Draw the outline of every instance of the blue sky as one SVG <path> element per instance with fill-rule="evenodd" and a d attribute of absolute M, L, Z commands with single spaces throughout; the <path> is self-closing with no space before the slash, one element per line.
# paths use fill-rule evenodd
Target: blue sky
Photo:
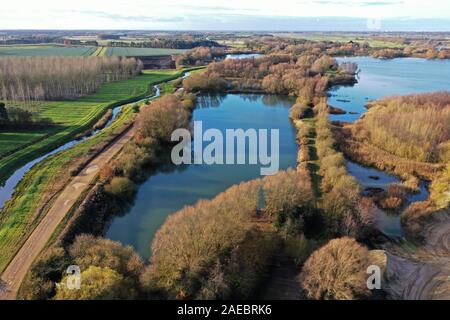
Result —
<path fill-rule="evenodd" d="M 190 1 L 172 0 L 41 0 L 37 1 L 23 0 L 2 0 L 0 15 L 0 29 L 111 29 L 218 30 L 323 30 L 346 31 L 351 30 L 362 31 L 374 29 L 393 31 L 400 30 L 427 31 L 450 31 L 450 0 L 347 0 L 213 0 L 194 0 Z"/>

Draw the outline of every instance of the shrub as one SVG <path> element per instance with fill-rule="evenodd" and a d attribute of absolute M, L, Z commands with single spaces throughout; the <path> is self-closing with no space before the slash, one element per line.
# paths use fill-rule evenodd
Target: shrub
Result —
<path fill-rule="evenodd" d="M 136 144 L 129 144 L 124 147 L 123 151 L 120 156 L 116 162 L 116 169 L 125 176 L 132 179 L 138 177 L 144 165 L 150 160 L 147 152 Z"/>
<path fill-rule="evenodd" d="M 105 186 L 105 191 L 113 195 L 118 197 L 120 199 L 126 200 L 131 198 L 133 195 L 135 191 L 135 185 L 131 180 L 126 177 L 113 177 L 109 183 Z"/>
<path fill-rule="evenodd" d="M 138 120 L 138 130 L 143 138 L 152 138 L 167 143 L 171 143 L 171 135 L 174 130 L 178 128 L 187 128 L 189 124 L 189 112 L 182 106 L 182 102 L 174 95 L 166 95 L 152 102 L 151 105 L 143 107 Z"/>
<path fill-rule="evenodd" d="M 225 90 L 227 86 L 227 82 L 217 73 L 212 72 L 210 73 L 199 73 L 193 74 L 183 80 L 183 87 L 188 91 L 221 91 Z"/>
<path fill-rule="evenodd" d="M 311 206 L 311 202 L 313 198 L 310 177 L 303 172 L 298 172 L 292 169 L 288 169 L 287 171 L 281 171 L 275 175 L 265 177 L 263 181 L 264 197 L 265 204 L 264 209 L 265 214 L 272 217 L 282 214 L 289 216 L 299 214 L 298 209 L 302 208 L 307 211 Z"/>
<path fill-rule="evenodd" d="M 297 162 L 299 163 L 302 162 L 306 162 L 311 160 L 309 149 L 308 145 L 302 144 L 299 149 Z"/>
<path fill-rule="evenodd" d="M 247 233 L 245 238 L 241 244 L 233 249 L 228 258 L 221 264 L 216 264 L 211 274 L 205 283 L 203 283 L 196 298 L 201 299 L 224 299 L 228 298 L 247 299 L 255 294 L 254 290 L 261 281 L 267 274 L 270 261 L 275 251 L 278 247 L 278 243 L 272 234 L 266 234 L 256 229 L 252 229 Z"/>
<path fill-rule="evenodd" d="M 110 268 L 102 268 L 94 266 L 90 266 L 87 270 L 81 272 L 82 286 L 76 290 L 70 289 L 65 286 L 58 287 L 55 297 L 56 300 L 100 300 L 123 299 L 133 299 L 136 295 L 136 293 L 129 282 L 118 273 Z M 64 277 L 63 282 L 64 283 L 68 280 Z"/>
<path fill-rule="evenodd" d="M 299 266 L 305 262 L 305 260 L 309 257 L 312 252 L 317 246 L 316 240 L 310 240 L 306 238 L 303 234 L 292 236 L 287 238 L 285 242 L 285 250 L 288 255 L 293 258 L 295 265 Z"/>
<path fill-rule="evenodd" d="M 61 279 L 67 268 L 70 264 L 69 258 L 63 248 L 59 247 L 55 247 L 44 252 L 33 264 L 26 276 L 20 288 L 19 297 L 23 299 L 32 300 L 43 300 L 51 298 L 56 293 L 56 283 L 60 282 Z"/>
<path fill-rule="evenodd" d="M 299 124 L 297 124 L 297 129 L 298 131 L 296 136 L 297 138 L 297 140 L 301 140 L 303 138 L 307 138 L 311 136 L 312 132 L 312 128 L 310 124 L 306 122 L 299 122 Z"/>
<path fill-rule="evenodd" d="M 310 107 L 306 105 L 295 103 L 291 108 L 289 113 L 289 117 L 293 120 L 296 120 L 304 118 L 307 114 L 307 113 L 310 109 Z"/>
<path fill-rule="evenodd" d="M 144 267 L 143 261 L 137 253 L 129 246 L 123 246 L 121 243 L 99 237 L 95 237 L 91 235 L 83 234 L 78 236 L 68 250 L 74 264 L 80 266 L 81 270 L 85 270 L 91 266 L 94 266 L 104 268 L 109 268 L 126 277 L 137 280 Z"/>
<path fill-rule="evenodd" d="M 397 209 L 404 204 L 405 200 L 406 202 L 407 191 L 404 186 L 397 184 L 390 184 L 386 193 L 378 202 L 381 207 L 385 209 Z"/>
<path fill-rule="evenodd" d="M 112 166 L 108 164 L 104 164 L 101 168 L 99 174 L 99 179 L 102 181 L 107 181 L 112 178 L 114 174 L 114 170 Z"/>
<path fill-rule="evenodd" d="M 340 300 L 349 300 L 367 297 L 369 294 L 366 284 L 366 270 L 369 264 L 368 250 L 359 244 L 352 238 L 345 237 L 332 240 L 312 254 L 305 263 L 300 276 L 301 285 L 307 297 L 311 299 Z"/>

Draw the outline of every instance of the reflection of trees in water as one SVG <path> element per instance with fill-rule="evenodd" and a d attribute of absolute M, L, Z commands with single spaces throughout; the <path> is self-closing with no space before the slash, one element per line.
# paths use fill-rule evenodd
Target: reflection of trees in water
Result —
<path fill-rule="evenodd" d="M 137 190 L 141 185 L 145 183 L 154 176 L 160 173 L 166 174 L 170 174 L 174 172 L 183 172 L 187 170 L 189 165 L 184 164 L 180 165 L 176 165 L 172 163 L 171 157 L 172 145 L 168 145 L 164 146 L 160 146 L 156 152 L 158 155 L 158 161 L 147 167 L 141 169 L 142 171 L 140 176 L 136 182 L 137 186 Z M 104 224 L 103 228 L 103 234 L 107 231 L 115 217 L 120 217 L 124 216 L 128 214 L 130 209 L 134 204 L 136 197 L 137 193 L 132 197 L 134 198 L 128 200 L 126 203 L 122 202 L 116 207 L 114 209 L 111 209 L 110 215 L 106 217 L 102 223 Z"/>
<path fill-rule="evenodd" d="M 284 107 L 291 107 L 294 102 L 294 98 L 292 97 L 280 95 L 271 95 L 265 94 L 267 95 L 263 95 L 262 100 L 263 104 L 267 106 L 277 106 L 281 105 Z"/>
<path fill-rule="evenodd" d="M 266 94 L 256 93 L 242 93 L 237 95 L 245 102 L 262 102 L 265 106 L 276 107 L 276 106 L 291 107 L 295 101 L 293 97 L 281 95 Z M 213 94 L 204 94 L 197 96 L 196 104 L 196 108 L 216 108 L 220 106 L 228 94 L 218 93 Z"/>
<path fill-rule="evenodd" d="M 225 98 L 227 94 L 204 94 L 197 96 L 196 103 L 196 108 L 215 108 L 219 107 Z"/>
<path fill-rule="evenodd" d="M 242 100 L 250 102 L 256 102 L 261 99 L 263 95 L 261 94 L 255 94 L 250 93 L 246 94 L 239 94 L 239 96 Z"/>

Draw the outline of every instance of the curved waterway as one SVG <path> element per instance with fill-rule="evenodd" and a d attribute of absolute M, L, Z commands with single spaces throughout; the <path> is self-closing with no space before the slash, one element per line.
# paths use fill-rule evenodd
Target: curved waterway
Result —
<path fill-rule="evenodd" d="M 450 60 L 429 60 L 417 58 L 401 58 L 389 60 L 382 60 L 369 57 L 351 57 L 349 58 L 338 58 L 338 62 L 348 61 L 357 63 L 360 71 L 358 75 L 358 83 L 352 86 L 340 86 L 332 88 L 329 92 L 328 104 L 346 110 L 348 114 L 338 115 L 330 115 L 331 120 L 353 122 L 362 116 L 367 110 L 365 106 L 368 101 L 388 96 L 428 92 L 442 90 L 450 90 Z M 367 168 L 356 163 L 348 161 L 347 166 L 348 170 L 359 182 L 363 188 L 379 188 L 386 189 L 389 184 L 401 182 L 399 178 L 373 168 Z M 404 232 L 400 222 L 400 215 L 388 213 L 378 209 L 375 219 L 375 223 L 378 229 L 388 236 L 397 237 L 403 236 Z M 418 193 L 409 195 L 408 202 L 425 200 L 428 196 L 427 184 L 422 182 Z"/>
<path fill-rule="evenodd" d="M 26 173 L 36 164 L 42 161 L 48 157 L 70 148 L 76 145 L 90 137 L 97 134 L 106 128 L 110 126 L 120 113 L 121 109 L 126 104 L 114 107 L 112 111 L 112 115 L 103 128 L 95 130 L 84 136 L 77 139 L 72 140 L 49 152 L 29 162 L 20 168 L 15 171 L 4 183 L 0 185 L 0 209 L 4 206 L 5 202 L 11 198 L 14 192 L 16 187 Z M 135 103 L 139 103 L 146 100 L 155 98 L 160 96 L 160 91 L 158 86 L 154 86 L 155 94 L 152 95 L 135 102 Z"/>
<path fill-rule="evenodd" d="M 109 238 L 133 246 L 144 258 L 148 258 L 150 254 L 150 244 L 156 232 L 164 222 L 168 215 L 188 205 L 194 204 L 200 199 L 210 199 L 234 184 L 260 177 L 260 165 L 221 165 L 194 164 L 181 167 L 171 166 L 151 176 L 140 186 L 133 205 L 124 215 L 114 218 L 105 234 Z M 193 121 L 202 121 L 204 131 L 209 128 L 219 129 L 225 137 L 225 129 L 279 129 L 280 170 L 296 166 L 297 153 L 296 132 L 288 117 L 290 105 L 294 102 L 287 97 L 283 97 L 267 95 L 235 94 L 229 94 L 221 96 L 203 96 L 199 97 L 196 108 L 193 112 Z"/>

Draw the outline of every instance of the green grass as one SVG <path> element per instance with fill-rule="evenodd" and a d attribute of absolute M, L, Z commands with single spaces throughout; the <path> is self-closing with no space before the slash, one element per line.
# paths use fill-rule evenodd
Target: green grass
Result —
<path fill-rule="evenodd" d="M 367 37 L 360 37 L 349 35 L 320 34 L 310 33 L 275 33 L 272 35 L 283 37 L 298 39 L 304 39 L 312 41 L 325 41 L 340 42 L 345 43 L 351 41 L 356 42 L 362 44 L 366 42 L 368 43 L 370 47 L 396 48 L 403 48 L 406 46 L 393 41 L 379 40 L 375 38 Z"/>
<path fill-rule="evenodd" d="M 49 157 L 37 164 L 29 171 L 25 175 L 16 188 L 13 198 L 6 203 L 0 214 L 0 271 L 4 270 L 11 259 L 39 222 L 52 202 L 44 203 L 43 195 L 50 192 L 56 194 L 61 190 L 54 187 L 55 177 L 67 177 L 67 184 L 70 180 L 69 172 L 70 165 L 74 159 L 85 156 L 91 147 L 107 138 L 117 129 L 132 118 L 133 114 L 132 110 L 133 102 L 124 107 L 120 115 L 110 126 L 99 133 L 71 148 Z M 124 94 L 140 94 L 151 85 L 175 79 L 181 75 L 181 71 L 166 70 L 162 71 L 145 71 L 143 75 L 135 79 L 119 82 L 112 86 L 107 86 L 94 95 L 86 97 L 80 100 L 89 102 L 115 98 L 119 100 L 127 99 L 129 96 L 119 94 L 116 89 L 121 88 Z M 43 112 L 50 112 L 50 108 Z"/>
<path fill-rule="evenodd" d="M 121 47 L 108 47 L 106 55 L 109 56 L 117 55 L 122 56 L 147 56 L 164 55 L 181 54 L 188 50 L 180 49 L 176 49 L 154 48 L 143 48 Z"/>
<path fill-rule="evenodd" d="M 0 182 L 5 180 L 9 176 L 18 168 L 41 155 L 70 140 L 73 136 L 86 130 L 90 127 L 105 113 L 107 109 L 121 102 L 145 95 L 148 91 L 150 85 L 172 79 L 180 72 L 172 70 L 164 71 L 147 71 L 143 74 L 133 79 L 104 84 L 96 93 L 84 97 L 73 101 L 55 101 L 44 103 L 39 112 L 40 116 L 49 118 L 59 125 L 43 130 L 20 132 L 0 132 L 0 155 L 10 151 L 14 148 L 18 151 L 0 158 Z M 10 145 L 9 141 L 15 141 L 14 145 Z"/>
<path fill-rule="evenodd" d="M 95 51 L 90 55 L 95 56 L 105 56 L 107 52 L 107 50 L 108 48 L 103 46 L 99 46 Z"/>
<path fill-rule="evenodd" d="M 7 46 L 0 46 L 0 56 L 115 56 L 147 56 L 164 55 L 181 54 L 188 50 L 182 49 L 150 48 L 117 47 L 111 47 L 101 46 L 97 47 L 89 46 L 75 46 L 53 45 L 9 45 Z"/>
<path fill-rule="evenodd" d="M 20 46 L 0 46 L 0 56 L 88 56 L 92 54 L 96 49 L 95 47 L 71 46 L 44 45 L 22 45 Z"/>
<path fill-rule="evenodd" d="M 109 127 L 97 135 L 73 147 L 55 155 L 39 163 L 29 172 L 19 184 L 16 189 L 15 197 L 9 202 L 1 212 L 0 218 L 0 250 L 2 253 L 0 256 L 0 273 L 4 270 L 9 262 L 39 222 L 45 211 L 39 209 L 41 205 L 41 197 L 51 186 L 55 176 L 67 176 L 71 160 L 77 157 L 86 155 L 91 147 L 108 137 L 112 133 L 122 124 L 130 119 L 132 115 L 132 109 L 130 104 L 116 121 Z M 44 208 L 48 208 L 47 204 Z"/>

